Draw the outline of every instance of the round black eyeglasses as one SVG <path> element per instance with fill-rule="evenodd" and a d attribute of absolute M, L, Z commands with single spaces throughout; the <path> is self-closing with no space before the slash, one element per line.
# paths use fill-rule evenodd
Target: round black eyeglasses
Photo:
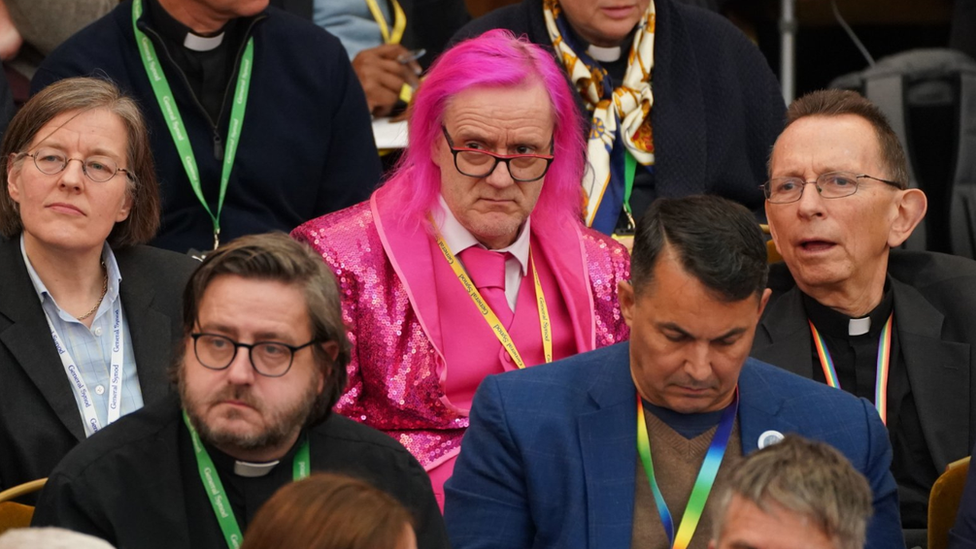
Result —
<path fill-rule="evenodd" d="M 205 367 L 212 370 L 223 370 L 229 367 L 236 356 L 238 348 L 247 348 L 251 365 L 257 373 L 267 377 L 280 377 L 286 374 L 291 366 L 296 352 L 314 344 L 318 340 L 313 340 L 297 347 L 280 342 L 268 341 L 261 341 L 251 344 L 241 343 L 222 335 L 206 333 L 191 333 L 191 337 L 194 342 L 194 351 L 197 359 Z"/>

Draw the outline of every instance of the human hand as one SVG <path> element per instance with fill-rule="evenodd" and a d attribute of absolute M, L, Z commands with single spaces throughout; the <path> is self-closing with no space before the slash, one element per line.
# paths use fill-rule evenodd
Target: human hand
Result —
<path fill-rule="evenodd" d="M 352 63 L 354 69 L 365 93 L 370 112 L 375 116 L 385 116 L 389 114 L 397 102 L 404 84 L 416 87 L 419 83 L 418 76 L 421 72 L 421 68 L 415 59 L 404 63 L 397 59 L 401 57 L 408 58 L 411 52 L 399 44 L 386 44 L 377 47 L 364 50 L 357 54 Z"/>

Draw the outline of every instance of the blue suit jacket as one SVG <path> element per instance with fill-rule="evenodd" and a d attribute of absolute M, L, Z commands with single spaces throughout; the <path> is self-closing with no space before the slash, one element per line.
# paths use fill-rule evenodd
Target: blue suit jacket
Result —
<path fill-rule="evenodd" d="M 485 378 L 473 402 L 469 426 L 453 476 L 447 483 L 445 517 L 453 549 L 494 548 L 560 548 L 620 549 L 630 547 L 635 488 L 636 446 L 636 394 L 629 367 L 629 344 L 623 343 L 550 364 Z M 869 526 L 867 549 L 903 548 L 895 481 L 890 473 L 891 451 L 885 427 L 869 402 L 749 358 L 739 377 L 739 423 L 743 453 L 755 451 L 761 434 L 769 429 L 827 442 L 842 452 L 868 480 L 873 491 L 875 514 Z"/>

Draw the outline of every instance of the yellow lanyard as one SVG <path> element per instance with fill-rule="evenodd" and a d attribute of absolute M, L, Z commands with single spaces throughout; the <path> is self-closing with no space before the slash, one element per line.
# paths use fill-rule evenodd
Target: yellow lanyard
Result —
<path fill-rule="evenodd" d="M 385 18 L 376 0 L 365 0 L 379 28 L 385 44 L 396 43 L 400 43 L 406 24 L 406 17 L 399 3 L 395 0 L 389 0 L 392 6 L 394 13 L 393 31 L 391 35 Z"/>
<path fill-rule="evenodd" d="M 445 258 L 469 296 L 515 364 L 523 370 L 526 366 L 511 337 L 501 322 L 485 301 L 476 287 L 462 268 L 440 233 L 435 229 L 437 243 Z M 546 364 L 553 361 L 551 325 L 547 306 L 543 290 L 531 251 L 528 255 L 533 276 L 545 359 Z"/>

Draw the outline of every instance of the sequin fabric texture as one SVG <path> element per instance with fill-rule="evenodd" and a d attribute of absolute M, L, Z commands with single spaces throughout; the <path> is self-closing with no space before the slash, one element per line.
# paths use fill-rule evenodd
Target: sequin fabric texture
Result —
<path fill-rule="evenodd" d="M 385 432 L 400 442 L 428 469 L 457 450 L 468 423 L 467 410 L 460 410 L 448 404 L 440 378 L 442 360 L 424 330 L 409 300 L 406 289 L 387 257 L 375 225 L 368 201 L 306 223 L 293 231 L 292 236 L 311 245 L 331 267 L 339 282 L 343 305 L 343 315 L 353 347 L 352 358 L 348 367 L 349 383 L 335 410 L 341 414 Z M 596 348 L 627 340 L 629 333 L 622 317 L 616 295 L 617 281 L 629 279 L 629 258 L 623 248 L 595 231 L 584 229 L 584 245 L 594 304 Z"/>

